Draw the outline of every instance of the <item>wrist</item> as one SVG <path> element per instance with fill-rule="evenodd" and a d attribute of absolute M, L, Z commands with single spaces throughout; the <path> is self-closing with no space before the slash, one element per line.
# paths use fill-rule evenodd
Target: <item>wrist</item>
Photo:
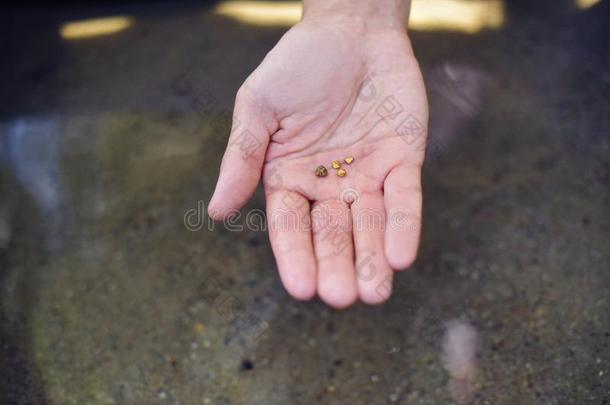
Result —
<path fill-rule="evenodd" d="M 410 0 L 303 0 L 303 21 L 329 23 L 346 25 L 357 31 L 397 30 L 406 31 L 406 27 L 408 19 Z"/>

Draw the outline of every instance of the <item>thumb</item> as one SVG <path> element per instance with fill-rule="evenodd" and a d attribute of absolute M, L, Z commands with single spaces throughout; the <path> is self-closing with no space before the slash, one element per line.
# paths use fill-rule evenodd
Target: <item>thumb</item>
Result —
<path fill-rule="evenodd" d="M 277 125 L 274 121 L 270 112 L 264 108 L 262 103 L 256 103 L 242 86 L 236 96 L 232 127 L 227 147 L 222 160 L 218 181 L 213 195 L 208 207 L 208 214 L 215 220 L 224 219 L 236 210 L 240 209 L 251 197 L 260 181 L 261 173 L 271 133 L 275 132 Z"/>

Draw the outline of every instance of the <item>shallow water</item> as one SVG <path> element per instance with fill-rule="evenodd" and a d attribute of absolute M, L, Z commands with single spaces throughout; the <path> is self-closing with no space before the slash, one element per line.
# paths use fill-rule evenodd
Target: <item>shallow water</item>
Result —
<path fill-rule="evenodd" d="M 296 303 L 283 292 L 259 214 L 265 203 L 259 191 L 237 224 L 230 228 L 209 222 L 204 215 L 226 141 L 234 91 L 286 29 L 253 27 L 211 14 L 207 7 L 154 5 L 111 9 L 21 10 L 0 16 L 5 34 L 2 97 L 0 132 L 0 299 L 2 403 L 107 404 L 382 404 L 490 403 L 601 404 L 610 399 L 610 243 L 610 136 L 608 6 L 607 0 L 585 11 L 551 1 L 532 6 L 513 1 L 506 5 L 507 21 L 503 28 L 470 34 L 442 31 L 412 32 L 414 46 L 422 64 L 430 95 L 432 143 L 424 178 L 425 205 L 423 242 L 415 268 L 398 275 L 393 298 L 385 306 L 332 311 L 320 302 Z M 130 14 L 135 20 L 133 27 L 114 35 L 79 41 L 62 41 L 57 32 L 60 23 L 92 15 Z"/>

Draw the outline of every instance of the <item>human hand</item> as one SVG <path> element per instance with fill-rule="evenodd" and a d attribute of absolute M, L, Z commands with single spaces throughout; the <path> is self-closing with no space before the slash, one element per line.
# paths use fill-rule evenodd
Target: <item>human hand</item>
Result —
<path fill-rule="evenodd" d="M 322 300 L 336 308 L 349 307 L 358 297 L 365 303 L 381 303 L 390 296 L 393 271 L 407 268 L 415 259 L 419 241 L 422 199 L 420 175 L 424 157 L 428 112 L 425 89 L 406 31 L 400 26 L 386 28 L 346 19 L 307 18 L 307 13 L 303 20 L 287 32 L 240 88 L 236 97 L 233 128 L 223 160 L 217 185 L 208 210 L 213 219 L 223 219 L 244 205 L 253 193 L 262 175 L 267 203 L 267 214 L 270 240 L 282 281 L 289 294 L 298 299 L 310 299 L 317 293 Z M 329 164 L 348 156 L 356 158 L 351 165 L 342 164 L 347 171 L 346 177 L 338 177 Z M 328 177 L 316 177 L 315 170 L 321 164 L 328 168 Z"/>

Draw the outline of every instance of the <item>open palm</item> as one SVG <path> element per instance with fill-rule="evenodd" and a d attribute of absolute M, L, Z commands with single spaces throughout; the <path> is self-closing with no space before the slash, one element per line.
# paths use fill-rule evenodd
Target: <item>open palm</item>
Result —
<path fill-rule="evenodd" d="M 246 81 L 237 94 L 232 132 L 222 164 L 217 186 L 209 207 L 209 214 L 216 219 L 222 219 L 245 204 L 252 194 L 262 175 L 266 196 L 270 239 L 282 280 L 288 292 L 297 299 L 309 299 L 317 293 L 326 303 L 338 308 L 346 307 L 358 298 L 367 303 L 381 303 L 390 296 L 393 269 L 405 269 L 415 260 L 419 239 L 421 216 L 420 172 L 424 157 L 428 111 L 423 81 L 405 31 L 392 29 L 360 33 L 357 27 L 345 25 L 322 25 L 302 21 L 287 33 Z M 340 160 L 348 174 L 340 178 L 330 166 L 333 160 Z M 317 177 L 314 170 L 321 165 L 328 167 L 328 177 Z M 342 159 L 352 155 L 355 161 L 348 166 Z"/>

